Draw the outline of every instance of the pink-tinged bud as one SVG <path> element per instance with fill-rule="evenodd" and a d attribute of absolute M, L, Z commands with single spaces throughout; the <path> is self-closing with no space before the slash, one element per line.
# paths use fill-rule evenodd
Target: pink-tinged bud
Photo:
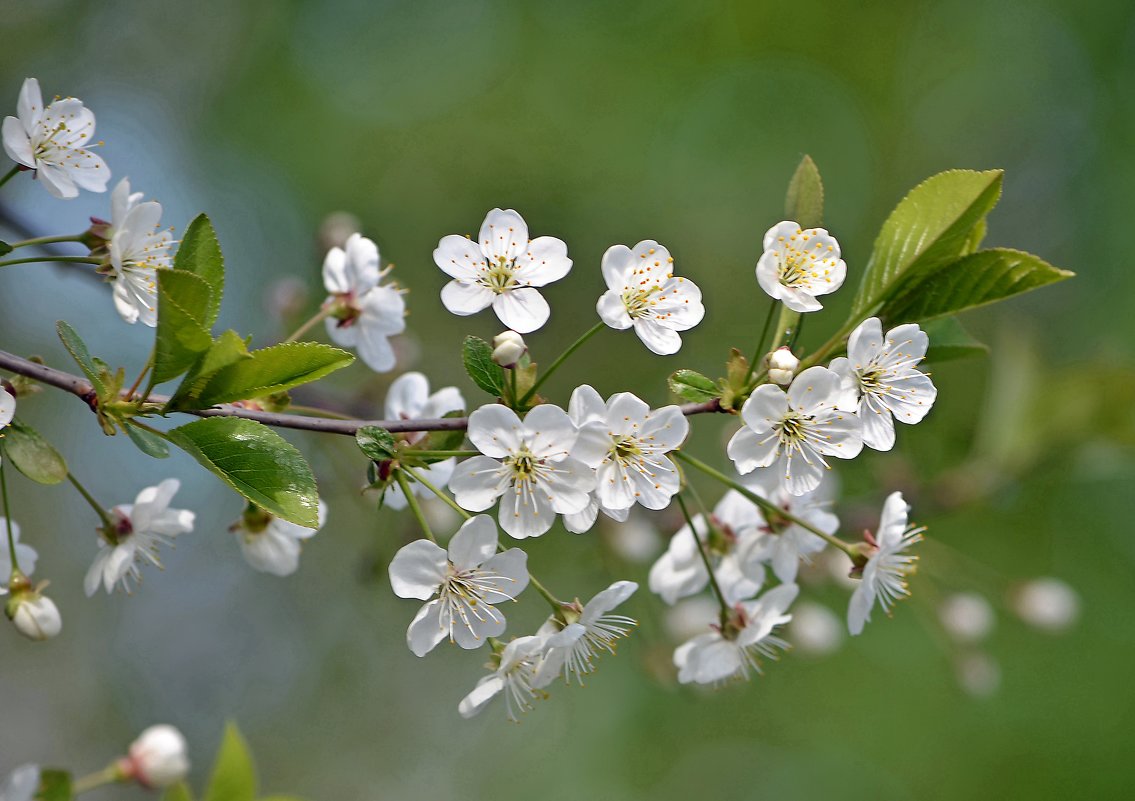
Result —
<path fill-rule="evenodd" d="M 57 607 L 51 599 L 34 590 L 27 590 L 14 595 L 6 607 L 6 613 L 21 634 L 34 641 L 42 641 L 55 637 L 60 633 L 62 626 L 61 616 Z"/>
<path fill-rule="evenodd" d="M 497 335 L 493 340 L 494 349 L 492 353 L 492 361 L 504 368 L 514 368 L 527 351 L 527 347 L 521 335 L 510 330 Z"/>
<path fill-rule="evenodd" d="M 167 787 L 184 779 L 189 769 L 186 741 L 180 731 L 173 726 L 162 724 L 147 728 L 129 747 L 128 756 L 119 762 L 119 768 L 124 780 L 134 780 L 145 787 L 153 789 Z"/>
<path fill-rule="evenodd" d="M 781 386 L 786 386 L 790 384 L 799 366 L 799 361 L 787 347 L 782 347 L 768 354 L 767 360 L 769 380 Z"/>

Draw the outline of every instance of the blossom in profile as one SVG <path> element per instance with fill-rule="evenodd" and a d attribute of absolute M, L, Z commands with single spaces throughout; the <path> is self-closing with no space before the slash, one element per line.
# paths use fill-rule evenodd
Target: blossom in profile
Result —
<path fill-rule="evenodd" d="M 95 132 L 95 115 L 77 98 L 60 98 L 45 107 L 37 78 L 28 78 L 23 83 L 17 103 L 17 117 L 5 116 L 0 133 L 5 151 L 9 157 L 19 164 L 36 172 L 36 176 L 48 192 L 57 198 L 68 199 L 77 197 L 80 189 L 95 192 L 104 192 L 111 175 L 104 160 L 87 147 Z"/>
<path fill-rule="evenodd" d="M 862 569 L 861 581 L 852 594 L 848 612 L 848 630 L 853 636 L 861 633 L 876 602 L 889 614 L 894 603 L 910 594 L 906 578 L 914 572 L 918 557 L 906 553 L 907 548 L 922 540 L 923 527 L 911 527 L 908 522 L 909 507 L 900 492 L 894 492 L 885 500 L 878 530 L 874 535 L 865 534 L 870 555 Z"/>
<path fill-rule="evenodd" d="M 613 328 L 621 330 L 632 328 L 646 347 L 656 354 L 665 355 L 676 353 L 682 345 L 680 333 L 692 328 L 702 321 L 705 312 L 700 289 L 688 279 L 674 275 L 673 259 L 667 249 L 652 239 L 640 242 L 632 249 L 624 245 L 614 245 L 605 252 L 602 261 L 602 273 L 608 289 L 597 302 L 597 310 L 604 323 Z"/>
<path fill-rule="evenodd" d="M 112 193 L 112 218 L 109 228 L 109 241 L 107 246 L 115 307 L 125 322 L 132 324 L 139 321 L 152 328 L 157 325 L 157 271 L 173 267 L 169 249 L 173 242 L 171 232 L 159 229 L 162 207 L 157 201 L 142 201 L 143 193 L 131 193 L 128 179 L 124 178 L 116 186 Z"/>
<path fill-rule="evenodd" d="M 195 515 L 192 511 L 168 507 L 181 484 L 177 479 L 166 479 L 157 485 L 145 488 L 138 495 L 134 503 L 116 506 L 110 511 L 114 524 L 113 530 L 104 529 L 98 541 L 99 551 L 85 577 L 84 588 L 88 597 L 93 595 L 101 584 L 109 594 L 118 584 L 129 593 L 133 584 L 141 580 L 141 565 L 148 563 L 160 568 L 159 546 L 172 544 L 175 537 L 192 531 Z"/>
<path fill-rule="evenodd" d="M 534 680 L 544 647 L 544 638 L 537 634 L 514 639 L 505 646 L 501 652 L 493 655 L 492 672 L 480 679 L 474 688 L 460 703 L 458 709 L 462 717 L 467 719 L 479 714 L 496 695 L 504 694 L 508 719 L 517 723 L 520 713 L 531 710 L 534 701 L 543 698 L 543 693 L 535 687 Z"/>
<path fill-rule="evenodd" d="M 317 514 L 318 527 L 312 529 L 279 518 L 258 507 L 250 507 L 236 524 L 229 528 L 236 536 L 244 559 L 254 570 L 282 577 L 295 573 L 298 568 L 303 542 L 316 534 L 325 525 L 327 510 L 326 504 L 320 499 Z"/>
<path fill-rule="evenodd" d="M 0 515 L 0 595 L 6 595 L 8 591 L 8 585 L 13 569 L 7 535 L 10 528 L 19 568 L 24 575 L 30 575 L 34 572 L 38 556 L 37 551 L 31 546 L 20 542 L 20 528 L 15 521 L 9 522 L 6 517 Z M 0 390 L 0 396 L 7 394 Z"/>
<path fill-rule="evenodd" d="M 324 305 L 328 312 L 326 327 L 330 338 L 339 345 L 356 349 L 363 362 L 375 372 L 385 372 L 394 368 L 397 359 L 388 338 L 405 330 L 405 302 L 399 289 L 391 284 L 380 284 L 391 268 L 379 270 L 380 256 L 376 243 L 356 233 L 351 235 L 343 248 L 333 246 L 326 255 L 322 271 L 325 288 L 330 295 Z"/>
<path fill-rule="evenodd" d="M 839 519 L 828 509 L 831 500 L 830 481 L 822 481 L 816 489 L 797 496 L 787 491 L 775 470 L 758 468 L 744 483 L 747 488 L 776 506 L 776 511 L 757 507 L 755 512 L 759 519 L 756 527 L 762 536 L 748 539 L 742 549 L 742 562 L 749 563 L 755 560 L 768 563 L 781 583 L 794 583 L 796 579 L 800 562 L 810 563 L 812 557 L 825 549 L 826 541 L 786 516 L 792 516 L 827 534 L 833 534 L 839 529 Z"/>
<path fill-rule="evenodd" d="M 540 329 L 550 317 L 550 307 L 537 289 L 565 277 L 572 267 L 565 243 L 555 237 L 543 236 L 530 240 L 527 223 L 516 210 L 495 208 L 487 214 L 476 242 L 459 235 L 449 235 L 442 238 L 433 254 L 436 265 L 452 279 L 442 290 L 441 299 L 446 309 L 459 316 L 471 315 L 491 306 L 502 324 L 521 335 Z"/>
<path fill-rule="evenodd" d="M 15 414 L 17 404 L 15 395 L 10 392 L 0 384 L 0 429 L 2 429 L 10 424 Z"/>
<path fill-rule="evenodd" d="M 615 654 L 618 639 L 626 637 L 637 624 L 635 620 L 624 615 L 612 614 L 613 610 L 627 600 L 639 588 L 637 583 L 625 580 L 616 582 L 581 606 L 577 602 L 567 612 L 568 623 L 560 628 L 556 618 L 550 619 L 540 631 L 546 636 L 544 655 L 535 677 L 535 687 L 544 687 L 558 675 L 563 675 L 565 683 L 573 677 L 582 685 L 582 676 L 595 671 L 594 659 L 603 652 Z"/>
<path fill-rule="evenodd" d="M 446 638 L 465 649 L 479 648 L 488 638 L 500 636 L 506 629 L 505 615 L 494 605 L 515 600 L 528 584 L 527 555 L 517 547 L 497 554 L 498 539 L 496 526 L 488 515 L 478 515 L 467 520 L 449 542 L 447 550 L 425 538 L 402 547 L 390 563 L 389 574 L 393 591 L 399 597 L 426 601 L 408 628 L 407 641 L 411 651 L 421 658 Z"/>
<path fill-rule="evenodd" d="M 864 445 L 877 450 L 891 450 L 895 441 L 894 421 L 910 424 L 919 423 L 931 409 L 938 392 L 928 376 L 914 367 L 925 357 L 929 343 L 928 336 L 915 324 L 906 324 L 890 329 L 884 337 L 879 318 L 871 317 L 859 325 L 848 338 L 847 356 L 834 359 L 829 368 L 840 376 L 842 393 L 839 406 L 843 409 L 856 412 L 861 421 Z"/>
<path fill-rule="evenodd" d="M 426 418 L 439 418 L 451 412 L 460 411 L 466 408 L 464 398 L 456 387 L 445 387 L 431 394 L 428 380 L 422 373 L 409 372 L 400 376 L 392 382 L 387 392 L 384 410 L 385 420 L 412 420 Z M 416 469 L 428 482 L 440 489 L 446 486 L 456 465 L 456 459 L 451 457 Z M 399 484 L 393 483 L 385 489 L 385 503 L 395 510 L 404 509 L 408 504 Z M 407 475 L 412 492 L 419 497 L 429 497 L 433 493 Z M 426 438 L 428 432 L 411 432 L 402 435 L 410 444 L 417 443 Z"/>
<path fill-rule="evenodd" d="M 841 287 L 846 277 L 846 264 L 840 257 L 840 245 L 824 228 L 803 229 L 794 221 L 782 221 L 768 230 L 763 241 L 764 251 L 756 266 L 756 277 L 763 290 L 775 300 L 780 300 L 790 309 L 797 312 L 817 311 L 824 307 L 815 297 L 833 292 Z"/>

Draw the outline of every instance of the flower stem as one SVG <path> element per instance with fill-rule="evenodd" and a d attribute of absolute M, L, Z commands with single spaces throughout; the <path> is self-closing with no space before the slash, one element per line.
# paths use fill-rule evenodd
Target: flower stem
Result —
<path fill-rule="evenodd" d="M 37 246 L 59 243 L 78 242 L 82 242 L 82 235 L 62 235 L 58 236 L 48 236 L 33 238 L 10 243 L 8 244 L 14 249 L 22 247 Z"/>
<path fill-rule="evenodd" d="M 723 625 L 729 614 L 729 609 L 712 567 L 705 545 L 700 537 L 681 493 L 677 493 L 676 498 L 680 508 L 697 546 L 699 554 L 707 571 L 711 587 L 721 609 L 721 619 Z"/>
<path fill-rule="evenodd" d="M 13 573 L 19 572 L 19 568 L 15 545 L 15 538 L 13 532 L 11 511 L 7 492 L 6 479 L 2 449 L 0 447 L 0 496 L 3 502 L 7 533 L 7 538 L 11 564 Z M 0 577 L 0 580 L 7 581 L 7 577 Z"/>
<path fill-rule="evenodd" d="M 99 516 L 105 527 L 111 530 L 115 529 L 116 525 L 105 508 L 102 507 L 70 471 L 66 474 L 68 479 L 75 487 L 84 499 Z"/>
<path fill-rule="evenodd" d="M 150 371 L 154 363 L 156 355 L 156 343 L 155 343 L 145 364 L 133 384 L 125 394 L 126 399 L 131 399 L 141 383 L 143 379 Z M 148 397 L 155 382 L 151 379 L 142 397 Z"/>
<path fill-rule="evenodd" d="M 20 171 L 20 165 L 16 165 L 7 173 L 2 177 L 0 177 L 0 186 L 2 186 L 6 183 Z"/>
<path fill-rule="evenodd" d="M 565 604 L 557 599 L 530 571 L 529 574 L 529 582 L 537 591 L 550 605 L 555 612 L 560 612 Z"/>
<path fill-rule="evenodd" d="M 517 403 L 518 406 L 522 406 L 534 396 L 541 385 L 577 350 L 588 340 L 607 325 L 601 321 L 588 330 L 569 346 L 563 352 L 547 369 L 541 373 L 533 385 Z"/>
<path fill-rule="evenodd" d="M 305 322 L 289 336 L 282 343 L 288 343 L 296 341 L 305 334 L 313 327 L 330 315 L 331 311 L 331 306 L 323 307 L 314 315 Z"/>
<path fill-rule="evenodd" d="M 854 559 L 857 553 L 852 545 L 817 528 L 798 517 L 787 512 L 776 504 L 756 494 L 739 482 L 734 480 L 703 462 L 680 451 L 672 452 L 677 458 L 736 491 L 761 508 L 795 524 L 814 534 L 839 549 Z"/>
<path fill-rule="evenodd" d="M 412 512 L 417 520 L 425 535 L 430 541 L 436 544 L 437 541 L 413 492 L 403 472 L 398 469 L 395 473 L 396 479 L 403 493 Z"/>
<path fill-rule="evenodd" d="M 58 262 L 67 263 L 90 264 L 97 265 L 102 263 L 100 259 L 90 257 L 70 256 L 36 256 L 4 261 L 0 261 L 0 267 L 12 266 L 21 264 L 42 262 L 47 263 Z"/>
<path fill-rule="evenodd" d="M 746 377 L 746 382 L 752 377 L 757 364 L 761 357 L 766 353 L 765 344 L 773 318 L 773 314 L 776 309 L 777 304 L 777 300 L 772 300 L 766 315 L 765 321 L 752 358 L 750 359 L 748 371 Z"/>
<path fill-rule="evenodd" d="M 106 785 L 123 781 L 122 774 L 116 764 L 111 764 L 102 770 L 77 779 L 72 786 L 72 795 L 78 795 Z"/>
<path fill-rule="evenodd" d="M 460 506 L 447 494 L 442 491 L 422 476 L 417 470 L 404 465 L 400 465 L 399 470 L 404 471 L 416 481 L 424 486 L 434 494 L 438 498 L 447 504 L 465 520 L 471 519 L 472 515 Z"/>

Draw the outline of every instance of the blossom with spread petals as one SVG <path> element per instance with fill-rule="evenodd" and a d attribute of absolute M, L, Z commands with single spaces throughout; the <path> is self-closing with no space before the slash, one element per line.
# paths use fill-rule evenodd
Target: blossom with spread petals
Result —
<path fill-rule="evenodd" d="M 442 289 L 441 300 L 448 311 L 460 316 L 472 315 L 491 305 L 501 322 L 516 333 L 525 334 L 541 328 L 550 316 L 550 307 L 537 289 L 565 277 L 572 267 L 565 243 L 555 237 L 543 236 L 530 240 L 528 226 L 517 211 L 494 208 L 485 218 L 476 242 L 460 235 L 449 235 L 442 238 L 433 254 L 436 265 L 453 279 Z"/>
<path fill-rule="evenodd" d="M 810 558 L 826 547 L 826 541 L 802 526 L 775 512 L 757 508 L 756 513 L 760 521 L 756 526 L 762 536 L 748 540 L 742 549 L 741 558 L 743 563 L 750 563 L 755 560 L 769 563 L 776 577 L 783 583 L 795 582 L 800 562 L 810 562 Z M 744 483 L 747 488 L 774 504 L 787 515 L 791 515 L 827 534 L 834 534 L 839 528 L 839 519 L 827 509 L 830 503 L 829 482 L 824 482 L 815 490 L 796 496 L 786 490 L 774 469 L 755 470 Z"/>
<path fill-rule="evenodd" d="M 756 276 L 760 285 L 769 296 L 784 303 L 790 309 L 797 312 L 811 312 L 823 308 L 815 296 L 831 293 L 840 288 L 846 278 L 846 264 L 840 257 L 840 245 L 824 228 L 801 229 L 797 222 L 783 221 L 767 230 L 763 242 L 764 251 L 756 266 Z"/>
<path fill-rule="evenodd" d="M 449 413 L 465 409 L 465 401 L 460 391 L 454 387 L 445 387 L 431 394 L 428 380 L 422 373 L 410 372 L 400 376 L 391 383 L 385 401 L 385 420 L 412 420 L 426 418 L 439 418 Z M 416 469 L 429 483 L 440 489 L 446 486 L 456 465 L 456 459 L 451 457 Z M 394 509 L 401 510 L 408 504 L 400 486 L 395 482 L 386 489 L 385 503 Z M 430 497 L 432 493 L 408 475 L 412 492 L 419 497 Z M 427 436 L 427 432 L 412 432 L 402 435 L 410 443 L 419 442 Z"/>
<path fill-rule="evenodd" d="M 381 271 L 379 250 L 373 241 L 356 233 L 351 235 L 343 248 L 332 247 L 326 255 L 322 270 L 325 288 L 330 295 L 325 304 L 329 311 L 326 327 L 330 338 L 338 345 L 355 348 L 363 362 L 375 372 L 385 372 L 394 368 L 397 359 L 388 338 L 405 330 L 405 302 L 399 289 L 391 284 L 380 284 L 380 280 L 389 273 L 391 266 Z"/>
<path fill-rule="evenodd" d="M 862 424 L 864 444 L 876 450 L 891 450 L 895 441 L 894 421 L 912 424 L 920 422 L 929 411 L 936 398 L 937 390 L 928 376 L 914 367 L 925 357 L 929 343 L 927 334 L 915 324 L 906 324 L 893 328 L 883 335 L 879 318 L 871 317 L 859 325 L 848 338 L 847 356 L 834 359 L 829 368 L 840 375 L 843 392 L 840 402 L 840 408 L 857 412 Z"/>
<path fill-rule="evenodd" d="M 747 474 L 758 468 L 774 466 L 779 472 L 786 488 L 792 495 L 801 495 L 817 488 L 828 466 L 825 456 L 852 459 L 862 450 L 861 424 L 855 413 L 840 410 L 837 406 L 840 396 L 840 377 L 823 366 L 807 368 L 795 377 L 787 392 L 775 385 L 767 384 L 757 387 L 743 405 L 741 415 L 745 424 L 729 441 L 727 451 L 740 474 Z"/>
<path fill-rule="evenodd" d="M 569 456 L 577 440 L 577 429 L 566 412 L 552 404 L 542 404 L 531 410 L 522 422 L 513 410 L 498 404 L 489 404 L 473 412 L 468 422 L 468 438 L 482 454 L 463 461 L 456 468 L 449 484 L 457 503 L 469 511 L 484 511 L 502 497 L 498 516 L 501 528 L 511 536 L 520 539 L 542 535 L 551 527 L 557 514 L 572 514 L 582 512 L 589 504 L 589 493 L 595 486 L 594 471 L 582 462 Z"/>
<path fill-rule="evenodd" d="M 779 651 L 788 649 L 789 644 L 772 632 L 793 618 L 786 611 L 798 595 L 798 587 L 794 584 L 782 584 L 766 592 L 757 599 L 737 604 L 724 629 L 714 626 L 712 631 L 697 636 L 678 647 L 674 654 L 674 663 L 678 670 L 679 683 L 713 684 L 735 677 L 748 679 L 751 670 L 761 673 L 760 658 L 764 657 L 776 659 Z"/>
<path fill-rule="evenodd" d="M 4 150 L 10 158 L 27 168 L 32 169 L 47 191 L 55 197 L 67 199 L 76 197 L 81 189 L 96 192 L 104 192 L 111 173 L 102 158 L 86 147 L 94 135 L 95 115 L 76 98 L 59 98 L 45 108 L 38 80 L 29 77 L 23 83 L 17 103 L 17 117 L 5 117 L 1 131 Z"/>
<path fill-rule="evenodd" d="M 508 719 L 518 722 L 518 713 L 531 710 L 533 701 L 544 697 L 533 683 L 544 645 L 544 638 L 538 634 L 514 639 L 506 645 L 500 653 L 493 656 L 496 666 L 492 673 L 480 679 L 475 687 L 459 704 L 459 714 L 468 719 L 480 713 L 491 700 L 499 694 L 504 694 Z"/>
<path fill-rule="evenodd" d="M 39 787 L 41 771 L 38 765 L 32 764 L 25 764 L 15 769 L 0 788 L 0 801 L 32 801 Z"/>
<path fill-rule="evenodd" d="M 88 597 L 94 594 L 101 583 L 109 594 L 119 582 L 128 593 L 131 589 L 131 583 L 141 580 L 141 565 L 147 562 L 160 568 L 161 564 L 158 554 L 158 545 L 171 545 L 174 537 L 192 531 L 195 515 L 192 511 L 170 508 L 169 504 L 181 485 L 177 479 L 166 479 L 157 485 L 145 488 L 138 495 L 134 504 L 117 505 L 110 511 L 116 525 L 113 531 L 104 531 L 98 541 L 99 551 L 84 580 L 84 588 Z"/>
<path fill-rule="evenodd" d="M 7 542 L 7 533 L 10 527 L 20 571 L 26 576 L 30 576 L 34 571 L 38 557 L 37 551 L 31 546 L 19 542 L 20 532 L 19 526 L 13 521 L 9 523 L 6 517 L 0 515 L 0 595 L 8 594 L 8 584 L 14 567 L 11 561 L 10 551 Z M 0 390 L 0 396 L 7 394 Z"/>
<path fill-rule="evenodd" d="M 853 592 L 848 611 L 848 628 L 853 636 L 861 633 L 876 602 L 889 614 L 893 603 L 910 594 L 906 579 L 913 571 L 918 557 L 904 553 L 907 548 L 923 539 L 924 527 L 916 528 L 908 524 L 909 506 L 904 500 L 901 492 L 893 492 L 885 501 L 878 530 L 874 535 L 867 534 L 867 542 L 872 551 L 863 569 L 860 583 Z"/>
<path fill-rule="evenodd" d="M 679 332 L 689 330 L 701 322 L 705 313 L 700 290 L 694 283 L 673 273 L 673 260 L 668 250 L 653 240 L 640 241 L 633 249 L 623 245 L 611 246 L 602 258 L 602 272 L 608 289 L 597 302 L 597 311 L 605 324 L 620 331 L 632 327 L 648 349 L 657 354 L 666 355 L 676 353 L 682 344 Z"/>
<path fill-rule="evenodd" d="M 275 516 L 257 507 L 251 507 L 230 529 L 236 536 L 245 560 L 254 570 L 282 577 L 295 573 L 298 568 L 303 541 L 312 537 L 322 528 L 326 520 L 327 506 L 320 499 L 317 512 L 317 527 L 313 529 L 290 522 Z"/>
<path fill-rule="evenodd" d="M 494 604 L 516 599 L 528 584 L 527 554 L 517 547 L 497 554 L 498 541 L 496 526 L 488 515 L 477 515 L 466 521 L 452 538 L 446 550 L 430 540 L 418 540 L 401 548 L 390 563 L 389 574 L 393 591 L 399 597 L 426 601 L 408 628 L 407 641 L 411 651 L 420 658 L 446 638 L 465 649 L 479 648 L 490 637 L 497 637 L 505 631 L 506 619 Z"/>
<path fill-rule="evenodd" d="M 580 607 L 577 600 L 569 613 L 569 621 L 577 614 L 578 618 L 562 626 L 555 617 L 549 619 L 539 633 L 546 635 L 544 656 L 535 676 L 534 687 L 545 687 L 558 675 L 562 674 L 566 682 L 573 676 L 582 685 L 582 676 L 595 670 L 593 659 L 604 651 L 614 655 L 618 639 L 626 637 L 637 622 L 633 619 L 623 615 L 611 614 L 612 610 L 627 600 L 638 588 L 638 584 L 631 581 L 617 581 Z"/>
<path fill-rule="evenodd" d="M 109 230 L 110 237 L 108 245 L 109 263 L 113 285 L 113 296 L 116 309 L 122 318 L 130 324 L 140 321 L 146 326 L 153 327 L 157 325 L 157 270 L 173 267 L 169 249 L 174 240 L 169 230 L 158 230 L 163 207 L 156 201 L 141 201 L 142 193 L 131 193 L 128 179 L 124 178 L 116 186 L 112 193 L 112 219 Z"/>

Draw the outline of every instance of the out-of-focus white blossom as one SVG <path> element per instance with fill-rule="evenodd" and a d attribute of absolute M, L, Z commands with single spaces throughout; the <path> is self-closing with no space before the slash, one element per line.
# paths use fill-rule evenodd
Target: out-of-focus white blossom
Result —
<path fill-rule="evenodd" d="M 412 420 L 426 418 L 440 418 L 449 413 L 465 409 L 465 400 L 457 388 L 450 386 L 431 393 L 428 380 L 422 373 L 409 372 L 400 376 L 392 382 L 387 392 L 384 411 L 385 419 L 394 420 Z M 415 470 L 428 482 L 439 489 L 446 488 L 457 462 L 453 457 L 432 463 Z M 397 511 L 406 508 L 407 501 L 399 484 L 395 483 L 386 488 L 385 503 Z M 408 476 L 411 491 L 419 498 L 429 498 L 434 494 L 423 485 Z M 411 444 L 420 442 L 428 436 L 428 432 L 412 432 L 401 435 Z"/>
<path fill-rule="evenodd" d="M 994 627 L 995 619 L 992 607 L 985 598 L 975 593 L 965 592 L 952 595 L 945 599 L 938 609 L 939 618 L 944 628 L 954 639 L 964 643 L 975 643 L 987 637 Z"/>
<path fill-rule="evenodd" d="M 246 562 L 257 571 L 283 577 L 295 573 L 298 568 L 303 541 L 314 536 L 324 525 L 327 512 L 326 504 L 320 499 L 317 512 L 318 525 L 313 529 L 292 523 L 262 510 L 246 514 L 229 529 L 235 534 Z"/>
<path fill-rule="evenodd" d="M 41 771 L 38 765 L 32 764 L 24 764 L 14 769 L 0 788 L 0 801 L 32 801 L 39 787 Z"/>
<path fill-rule="evenodd" d="M 331 310 L 326 325 L 329 336 L 338 345 L 355 348 L 363 362 L 375 372 L 385 372 L 394 368 L 397 359 L 388 338 L 405 331 L 405 303 L 401 292 L 393 285 L 384 285 L 379 282 L 392 269 L 379 270 L 380 256 L 376 243 L 356 233 L 350 236 L 343 248 L 333 247 L 327 252 L 322 271 L 325 287 L 330 295 L 324 305 Z"/>
<path fill-rule="evenodd" d="M 845 639 L 840 619 L 828 608 L 814 602 L 802 601 L 794 607 L 792 619 L 787 628 L 786 639 L 801 652 L 818 656 L 824 656 L 837 651 Z"/>
<path fill-rule="evenodd" d="M 164 788 L 183 780 L 187 776 L 189 768 L 188 751 L 186 740 L 179 730 L 167 723 L 149 727 L 130 745 L 127 757 L 118 765 L 125 778 L 134 780 L 143 786 L 152 789 Z"/>
<path fill-rule="evenodd" d="M 1080 598 L 1076 591 L 1061 579 L 1050 577 L 1042 577 L 1031 580 L 1019 588 L 1011 597 L 1012 607 L 1024 622 L 1036 628 L 1053 633 L 1065 631 L 1076 623 L 1080 614 Z"/>

